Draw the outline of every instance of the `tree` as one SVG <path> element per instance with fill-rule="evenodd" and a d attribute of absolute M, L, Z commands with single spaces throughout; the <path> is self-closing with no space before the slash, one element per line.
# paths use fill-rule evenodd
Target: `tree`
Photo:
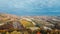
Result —
<path fill-rule="evenodd" d="M 9 34 L 9 32 L 6 32 L 6 34 Z"/>

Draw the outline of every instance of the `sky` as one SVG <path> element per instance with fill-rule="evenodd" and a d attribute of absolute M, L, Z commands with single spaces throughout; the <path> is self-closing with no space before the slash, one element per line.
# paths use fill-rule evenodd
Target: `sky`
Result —
<path fill-rule="evenodd" d="M 60 0 L 0 0 L 0 13 L 5 13 L 18 15 L 25 15 L 23 16 L 28 15 L 57 15 L 55 16 L 60 15 Z"/>

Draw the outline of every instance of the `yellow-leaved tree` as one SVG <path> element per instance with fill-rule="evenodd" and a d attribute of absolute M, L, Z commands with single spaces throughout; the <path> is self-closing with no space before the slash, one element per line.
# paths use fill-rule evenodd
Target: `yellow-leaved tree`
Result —
<path fill-rule="evenodd" d="M 9 34 L 9 32 L 6 32 L 6 34 Z"/>

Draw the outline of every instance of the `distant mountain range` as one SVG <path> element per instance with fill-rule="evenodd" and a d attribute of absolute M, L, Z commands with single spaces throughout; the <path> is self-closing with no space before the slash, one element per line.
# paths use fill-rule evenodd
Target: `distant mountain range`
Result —
<path fill-rule="evenodd" d="M 60 12 L 51 12 L 47 11 L 49 12 L 43 11 L 35 11 L 37 12 L 33 11 L 29 12 L 28 10 L 28 12 L 24 11 L 0 11 L 0 13 L 4 13 L 17 15 L 20 16 L 45 16 L 43 15 L 48 16 L 60 16 Z"/>

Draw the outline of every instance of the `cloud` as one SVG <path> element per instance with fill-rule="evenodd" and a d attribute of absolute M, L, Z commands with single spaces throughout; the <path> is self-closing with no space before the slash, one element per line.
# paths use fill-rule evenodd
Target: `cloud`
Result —
<path fill-rule="evenodd" d="M 0 0 L 1 7 L 2 5 L 6 5 L 10 8 L 15 8 L 28 9 L 41 9 L 48 8 L 52 8 L 53 7 L 54 9 L 54 6 L 59 6 L 60 4 L 59 5 L 60 1 L 60 0 Z"/>
<path fill-rule="evenodd" d="M 18 13 L 20 11 L 20 12 L 23 11 L 23 12 L 60 12 L 60 0 L 0 0 L 0 10 L 5 10 L 5 11 L 16 11 Z M 17 11 L 18 11 L 18 12 Z"/>

